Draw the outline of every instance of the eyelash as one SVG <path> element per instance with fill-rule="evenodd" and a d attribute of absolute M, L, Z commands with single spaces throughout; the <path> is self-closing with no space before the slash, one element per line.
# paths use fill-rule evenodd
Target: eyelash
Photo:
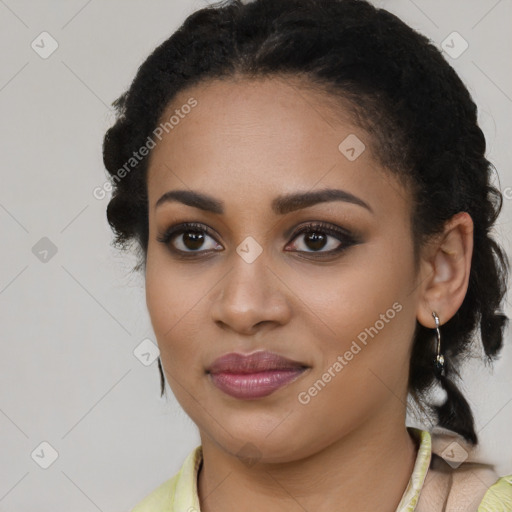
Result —
<path fill-rule="evenodd" d="M 346 250 L 351 246 L 360 243 L 357 237 L 346 230 L 323 222 L 316 222 L 304 226 L 294 233 L 291 239 L 292 241 L 301 235 L 312 233 L 323 234 L 332 236 L 342 243 L 338 248 L 328 251 L 294 251 L 303 254 L 313 255 L 318 258 L 340 254 Z M 173 238 L 179 235 L 190 232 L 206 234 L 215 239 L 213 232 L 209 227 L 203 224 L 190 222 L 186 222 L 171 227 L 162 234 L 157 237 L 157 241 L 162 243 L 168 246 L 169 250 L 183 258 L 199 258 L 201 254 L 215 252 L 220 252 L 213 249 L 209 250 L 187 251 L 183 251 L 174 247 L 170 243 Z"/>

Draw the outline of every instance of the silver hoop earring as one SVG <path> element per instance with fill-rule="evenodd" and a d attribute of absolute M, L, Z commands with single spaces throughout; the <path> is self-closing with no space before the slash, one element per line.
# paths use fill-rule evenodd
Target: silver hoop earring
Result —
<path fill-rule="evenodd" d="M 441 346 L 440 323 L 437 313 L 433 310 L 432 315 L 434 318 L 436 326 L 435 326 L 437 338 L 437 345 L 436 356 L 433 363 L 434 365 L 434 370 L 435 376 L 439 378 L 442 376 L 445 369 L 445 362 L 444 357 L 441 353 Z"/>

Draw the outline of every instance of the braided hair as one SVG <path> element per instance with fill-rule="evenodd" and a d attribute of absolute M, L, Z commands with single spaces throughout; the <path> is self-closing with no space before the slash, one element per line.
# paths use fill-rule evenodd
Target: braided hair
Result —
<path fill-rule="evenodd" d="M 363 0 L 226 0 L 193 12 L 174 34 L 155 49 L 140 67 L 129 89 L 113 103 L 117 113 L 115 124 L 105 133 L 102 157 L 114 190 L 107 208 L 107 219 L 115 234 L 113 245 L 122 250 L 135 247 L 138 254 L 137 271 L 145 265 L 148 243 L 147 158 L 140 159 L 131 171 L 119 179 L 119 171 L 152 134 L 166 108 L 178 92 L 199 82 L 222 77 L 302 77 L 311 86 L 324 91 L 350 111 L 356 123 L 370 134 L 373 152 L 384 167 L 408 184 L 413 200 L 412 219 L 415 261 L 423 244 L 430 236 L 442 232 L 444 224 L 459 211 L 469 212 L 474 224 L 474 246 L 467 294 L 457 313 L 442 326 L 446 365 L 444 374 L 435 373 L 433 331 L 417 322 L 411 355 L 408 391 L 423 411 L 436 415 L 438 425 L 456 431 L 473 444 L 478 444 L 471 408 L 454 381 L 479 329 L 486 364 L 498 356 L 503 344 L 503 331 L 508 319 L 499 309 L 505 294 L 509 263 L 503 250 L 489 233 L 502 208 L 502 194 L 491 183 L 493 166 L 485 157 L 486 141 L 477 121 L 477 108 L 463 82 L 434 45 L 394 15 Z M 446 397 L 441 406 L 431 404 L 427 397 L 437 381 L 445 391 Z M 162 396 L 165 382 L 159 358 Z"/>

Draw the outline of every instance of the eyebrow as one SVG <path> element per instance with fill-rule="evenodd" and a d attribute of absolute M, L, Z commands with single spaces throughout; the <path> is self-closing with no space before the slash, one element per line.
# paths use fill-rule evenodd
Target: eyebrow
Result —
<path fill-rule="evenodd" d="M 301 209 L 309 207 L 319 203 L 335 201 L 341 201 L 361 206 L 372 213 L 374 213 L 370 205 L 358 197 L 346 191 L 338 189 L 325 189 L 317 191 L 300 192 L 279 196 L 273 200 L 271 204 L 272 210 L 275 214 L 282 215 Z M 155 204 L 155 209 L 165 203 L 172 202 L 180 202 L 186 205 L 217 214 L 224 214 L 224 202 L 213 197 L 203 193 L 187 190 L 174 190 L 167 192 L 159 198 Z"/>

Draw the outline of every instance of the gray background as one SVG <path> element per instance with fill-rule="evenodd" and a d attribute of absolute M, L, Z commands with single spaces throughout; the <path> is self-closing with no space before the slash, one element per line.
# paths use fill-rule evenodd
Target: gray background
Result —
<path fill-rule="evenodd" d="M 129 273 L 134 259 L 110 248 L 111 232 L 104 217 L 108 198 L 97 200 L 91 191 L 106 182 L 101 155 L 102 135 L 114 120 L 109 104 L 128 87 L 138 67 L 153 48 L 168 37 L 191 12 L 204 5 L 206 0 L 56 1 L 0 0 L 0 39 L 3 59 L 0 68 L 0 139 L 2 143 L 0 219 L 3 246 L 0 269 L 0 309 L 2 332 L 2 355 L 0 362 L 0 511 L 29 511 L 120 512 L 128 509 L 177 471 L 188 452 L 200 442 L 195 427 L 172 398 L 160 399 L 157 362 L 145 367 L 134 355 L 135 348 L 146 338 L 154 339 L 146 308 L 143 278 Z M 512 181 L 510 142 L 512 112 L 511 47 L 512 0 L 467 1 L 385 0 L 375 3 L 388 9 L 440 45 L 455 30 L 470 44 L 459 58 L 446 57 L 465 81 L 479 106 L 481 124 L 488 140 L 488 158 L 497 166 L 507 198 L 497 228 L 499 238 L 511 255 Z M 510 436 L 512 421 L 512 343 L 509 329 L 503 355 L 493 371 L 474 363 L 465 368 L 463 387 L 475 413 L 483 460 L 496 461 L 499 474 L 512 473 L 512 447 Z M 44 60 L 30 45 L 45 30 L 59 43 L 56 51 Z M 51 453 L 39 444 L 46 440 L 59 454 L 48 470 L 39 466 Z M 58 249 L 55 255 L 38 252 L 50 245 L 46 237 Z"/>

